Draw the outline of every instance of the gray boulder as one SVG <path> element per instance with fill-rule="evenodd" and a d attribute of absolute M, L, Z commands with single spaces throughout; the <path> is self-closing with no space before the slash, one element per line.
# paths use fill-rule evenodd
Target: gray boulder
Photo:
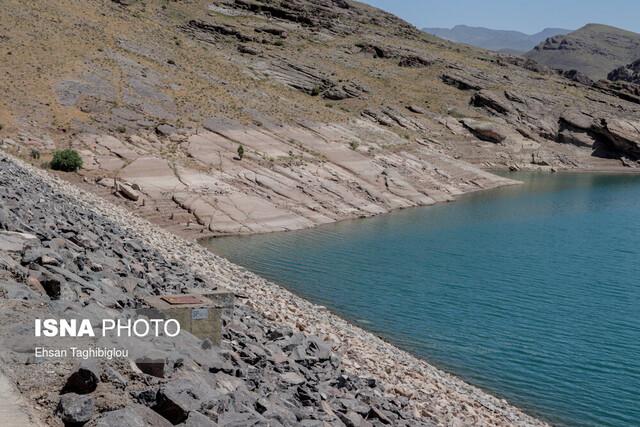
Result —
<path fill-rule="evenodd" d="M 578 110 L 567 110 L 561 115 L 559 120 L 561 124 L 572 128 L 581 129 L 585 130 L 591 128 L 594 121 L 593 118 Z"/>
<path fill-rule="evenodd" d="M 608 119 L 603 118 L 593 126 L 593 130 L 605 140 L 611 148 L 628 156 L 633 159 L 640 159 L 640 122 L 616 118 Z"/>
<path fill-rule="evenodd" d="M 510 113 L 512 111 L 512 107 L 507 99 L 500 95 L 494 92 L 486 90 L 481 90 L 472 96 L 471 100 L 471 104 L 477 107 L 482 107 L 502 115 Z"/>
<path fill-rule="evenodd" d="M 30 243 L 39 243 L 38 239 L 35 235 L 28 233 L 24 233 L 8 231 L 0 231 L 0 251 L 13 252 L 22 252 L 26 246 Z"/>
<path fill-rule="evenodd" d="M 461 120 L 461 123 L 473 134 L 480 139 L 491 142 L 500 143 L 504 141 L 507 137 L 507 131 L 501 126 L 493 122 L 492 122 L 466 118 Z"/>
<path fill-rule="evenodd" d="M 102 414 L 96 421 L 89 424 L 92 427 L 170 427 L 173 425 L 167 420 L 147 407 L 138 404 L 134 404 L 115 411 L 110 411 Z"/>
<path fill-rule="evenodd" d="M 558 141 L 564 143 L 570 144 L 578 146 L 589 147 L 593 147 L 596 141 L 593 136 L 586 132 L 581 132 L 566 130 L 561 130 L 558 135 Z"/>
<path fill-rule="evenodd" d="M 95 407 L 95 403 L 93 397 L 84 395 L 85 396 L 72 393 L 61 395 L 61 397 L 56 411 L 62 420 L 66 425 L 77 426 L 83 425 L 90 420 L 94 413 Z"/>
<path fill-rule="evenodd" d="M 127 379 L 116 370 L 108 365 L 104 371 L 101 377 L 103 381 L 111 383 L 115 385 L 116 387 L 125 389 L 128 384 Z"/>
<path fill-rule="evenodd" d="M 348 411 L 345 413 L 339 413 L 337 414 L 341 421 L 348 427 L 361 427 L 372 426 L 372 424 L 367 421 L 360 415 L 352 411 Z"/>
<path fill-rule="evenodd" d="M 95 363 L 89 360 L 82 363 L 68 378 L 61 392 L 61 394 L 73 393 L 82 395 L 92 393 L 97 387 L 99 380 L 99 373 L 95 364 Z"/>
<path fill-rule="evenodd" d="M 215 427 L 219 425 L 199 412 L 190 412 L 186 421 L 181 425 L 185 427 Z"/>
<path fill-rule="evenodd" d="M 133 201 L 138 201 L 140 197 L 140 193 L 131 186 L 125 183 L 118 183 L 117 186 L 117 192 L 123 196 L 127 199 Z"/>
<path fill-rule="evenodd" d="M 176 132 L 176 128 L 174 126 L 166 124 L 162 124 L 157 126 L 155 130 L 158 135 L 163 136 L 169 136 L 174 133 Z"/>
<path fill-rule="evenodd" d="M 168 369 L 167 364 L 167 359 L 162 354 L 158 353 L 138 358 L 135 361 L 137 367 L 145 374 L 160 378 L 164 378 L 167 373 Z"/>
<path fill-rule="evenodd" d="M 561 71 L 561 75 L 566 78 L 584 85 L 589 86 L 593 85 L 594 81 L 585 74 L 575 69 L 565 70 Z"/>
<path fill-rule="evenodd" d="M 284 425 L 297 425 L 297 418 L 295 414 L 284 406 L 281 402 L 277 402 L 274 398 L 261 398 L 256 402 L 255 407 L 258 412 L 267 419 L 275 420 Z"/>
<path fill-rule="evenodd" d="M 458 74 L 452 73 L 446 73 L 441 76 L 442 81 L 446 84 L 453 86 L 461 90 L 479 90 L 483 88 L 483 82 L 480 82 L 479 80 L 469 76 L 463 76 Z"/>
<path fill-rule="evenodd" d="M 406 107 L 408 110 L 416 114 L 426 114 L 426 113 L 425 109 L 415 105 L 410 105 Z"/>
<path fill-rule="evenodd" d="M 215 390 L 202 381 L 191 379 L 179 379 L 164 384 L 157 393 L 156 402 L 152 409 L 174 424 L 178 424 L 187 420 L 190 412 L 197 411 L 206 406 L 211 406 L 222 397 L 222 393 Z"/>

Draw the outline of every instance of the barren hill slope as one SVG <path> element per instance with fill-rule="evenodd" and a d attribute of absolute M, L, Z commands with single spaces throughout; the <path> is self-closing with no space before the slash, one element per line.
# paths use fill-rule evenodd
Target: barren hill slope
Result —
<path fill-rule="evenodd" d="M 521 53 L 525 53 L 548 38 L 561 34 L 566 34 L 571 32 L 571 30 L 556 28 L 547 28 L 535 34 L 526 34 L 518 31 L 498 30 L 481 27 L 473 27 L 465 25 L 457 25 L 450 29 L 446 28 L 423 28 L 424 32 L 455 42 L 497 51 L 508 51 Z"/>
<path fill-rule="evenodd" d="M 218 0 L 206 1 L 62 0 L 54 2 L 6 0 L 0 20 L 0 52 L 3 56 L 0 107 L 4 148 L 41 164 L 55 147 L 71 146 L 81 152 L 85 165 L 79 176 L 67 175 L 97 193 L 118 200 L 153 221 L 181 233 L 248 233 L 298 229 L 347 218 L 375 215 L 389 210 L 450 200 L 463 193 L 511 183 L 481 169 L 486 167 L 607 168 L 636 165 L 639 137 L 634 125 L 640 110 L 636 104 L 562 78 L 529 61 L 450 43 L 427 35 L 394 16 L 362 4 L 345 0 Z M 245 156 L 240 160 L 236 150 L 242 144 Z"/>
<path fill-rule="evenodd" d="M 640 58 L 640 34 L 609 26 L 597 24 L 589 24 L 567 35 L 560 35 L 548 38 L 533 49 L 526 56 L 549 67 L 570 70 L 575 69 L 587 75 L 594 80 L 606 78 L 607 74 L 613 69 L 627 64 Z"/>

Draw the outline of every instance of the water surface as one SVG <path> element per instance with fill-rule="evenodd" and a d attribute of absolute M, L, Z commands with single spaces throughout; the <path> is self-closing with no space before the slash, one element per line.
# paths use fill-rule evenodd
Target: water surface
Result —
<path fill-rule="evenodd" d="M 299 232 L 217 239 L 206 244 L 215 252 L 329 309 L 424 359 L 557 424 L 577 426 L 640 426 L 640 177 L 585 174 L 517 174 L 526 184 L 465 196 L 455 203 L 407 210 L 366 220 L 348 221 Z"/>

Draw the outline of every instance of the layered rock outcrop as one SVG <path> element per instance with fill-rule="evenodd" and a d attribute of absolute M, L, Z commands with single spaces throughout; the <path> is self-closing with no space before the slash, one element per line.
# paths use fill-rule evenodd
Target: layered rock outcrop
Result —
<path fill-rule="evenodd" d="M 612 71 L 607 75 L 607 79 L 611 81 L 622 81 L 636 84 L 640 84 L 640 59 L 624 66 L 617 68 Z"/>
<path fill-rule="evenodd" d="M 208 120 L 203 131 L 182 137 L 181 142 L 175 144 L 176 153 L 190 161 L 168 161 L 151 153 L 151 141 L 141 137 L 126 142 L 113 138 L 86 136 L 78 147 L 86 156 L 86 163 L 96 177 L 109 172 L 114 178 L 100 178 L 99 183 L 102 187 L 134 203 L 138 209 L 154 216 L 163 201 L 173 202 L 178 210 L 166 213 L 166 218 L 182 216 L 180 222 L 216 234 L 270 232 L 305 228 L 346 218 L 376 215 L 394 209 L 446 201 L 465 192 L 507 184 L 511 181 L 482 171 L 425 146 L 417 146 L 407 153 L 399 150 L 394 155 L 378 154 L 386 146 L 395 145 L 401 150 L 407 142 L 379 126 L 363 120 L 355 121 L 348 126 L 332 126 L 309 123 L 292 127 L 264 126 L 247 126 L 233 121 Z M 420 121 L 404 116 L 397 111 L 388 109 L 376 114 L 376 121 L 387 120 L 393 125 L 417 130 L 423 126 Z M 237 157 L 237 148 L 241 143 L 245 153 L 241 161 Z M 96 151 L 104 154 L 89 155 Z"/>

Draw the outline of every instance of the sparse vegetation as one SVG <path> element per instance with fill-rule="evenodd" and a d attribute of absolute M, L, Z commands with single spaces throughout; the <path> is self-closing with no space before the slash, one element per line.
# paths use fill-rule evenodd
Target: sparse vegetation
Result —
<path fill-rule="evenodd" d="M 311 96 L 319 96 L 321 92 L 321 90 L 320 86 L 314 86 L 311 92 Z"/>
<path fill-rule="evenodd" d="M 51 169 L 67 172 L 74 172 L 81 168 L 83 163 L 82 159 L 76 150 L 70 149 L 66 149 L 62 150 L 58 150 L 54 151 L 52 161 L 51 159 L 50 165 Z"/>
<path fill-rule="evenodd" d="M 243 145 L 239 145 L 237 149 L 238 159 L 241 160 L 243 159 L 244 155 L 244 149 Z"/>
<path fill-rule="evenodd" d="M 359 146 L 360 143 L 357 141 L 354 140 L 349 143 L 350 148 L 355 151 Z"/>
<path fill-rule="evenodd" d="M 40 154 L 39 150 L 35 149 L 31 149 L 30 155 L 32 159 L 36 160 L 40 159 Z"/>

